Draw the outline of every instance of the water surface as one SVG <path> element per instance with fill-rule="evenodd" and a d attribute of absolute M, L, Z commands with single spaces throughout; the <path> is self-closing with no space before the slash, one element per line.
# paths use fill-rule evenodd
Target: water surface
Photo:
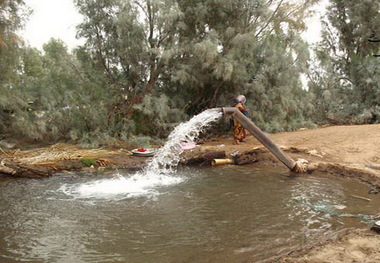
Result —
<path fill-rule="evenodd" d="M 367 194 L 369 187 L 356 182 L 329 177 L 304 175 L 292 177 L 283 169 L 261 169 L 250 166 L 222 166 L 195 170 L 185 169 L 173 175 L 166 175 L 151 183 L 144 175 L 115 174 L 65 174 L 41 180 L 0 180 L 0 262 L 221 262 L 257 262 L 285 252 L 338 230 L 364 224 L 366 216 L 377 213 L 380 206 L 380 196 Z M 371 199 L 371 201 L 358 198 L 358 196 Z"/>

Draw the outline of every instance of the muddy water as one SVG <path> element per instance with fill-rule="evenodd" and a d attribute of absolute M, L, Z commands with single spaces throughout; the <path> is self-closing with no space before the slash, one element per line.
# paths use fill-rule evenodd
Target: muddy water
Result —
<path fill-rule="evenodd" d="M 366 216 L 379 212 L 380 195 L 369 195 L 367 186 L 352 181 L 320 176 L 302 176 L 292 177 L 283 169 L 261 169 L 249 167 L 224 166 L 199 170 L 184 170 L 173 176 L 176 180 L 171 183 L 142 186 L 143 190 L 112 191 L 124 183 L 131 185 L 132 181 L 122 181 L 131 176 L 119 177 L 112 175 L 62 175 L 42 180 L 12 180 L 0 181 L 0 262 L 227 262 L 257 262 L 288 251 L 298 246 L 312 242 L 325 235 L 344 228 L 364 225 Z"/>

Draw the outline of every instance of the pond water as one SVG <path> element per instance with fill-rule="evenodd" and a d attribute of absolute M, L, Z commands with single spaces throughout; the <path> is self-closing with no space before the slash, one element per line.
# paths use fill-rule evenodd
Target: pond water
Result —
<path fill-rule="evenodd" d="M 153 182 L 139 174 L 131 175 L 122 172 L 110 174 L 64 174 L 41 180 L 0 180 L 0 262 L 215 262 L 257 262 L 286 252 L 298 246 L 310 243 L 326 235 L 342 229 L 365 224 L 367 215 L 377 213 L 380 206 L 380 195 L 368 195 L 368 186 L 353 181 L 324 176 L 305 175 L 292 177 L 284 168 L 259 168 L 252 166 L 225 166 L 200 169 L 184 169 L 173 175 L 166 175 Z"/>

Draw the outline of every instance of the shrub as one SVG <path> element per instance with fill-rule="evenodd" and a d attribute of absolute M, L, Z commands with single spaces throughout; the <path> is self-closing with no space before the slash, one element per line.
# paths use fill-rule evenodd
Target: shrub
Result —
<path fill-rule="evenodd" d="M 93 166 L 91 165 L 96 165 L 96 163 L 97 165 L 96 160 L 89 158 L 84 158 L 80 160 L 81 163 L 88 167 Z"/>
<path fill-rule="evenodd" d="M 129 140 L 129 144 L 130 146 L 135 148 L 136 147 L 150 147 L 151 145 L 151 137 L 147 136 L 137 136 L 139 137 L 135 137 Z"/>

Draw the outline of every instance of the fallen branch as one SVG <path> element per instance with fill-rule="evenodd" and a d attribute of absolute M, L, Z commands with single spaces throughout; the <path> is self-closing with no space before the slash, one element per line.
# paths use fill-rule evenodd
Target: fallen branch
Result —
<path fill-rule="evenodd" d="M 0 151 L 8 157 L 10 156 L 0 147 Z"/>
<path fill-rule="evenodd" d="M 15 170 L 5 166 L 4 161 L 5 160 L 1 160 L 0 165 L 0 173 L 3 173 L 8 175 L 12 175 L 16 174 L 16 171 Z"/>
<path fill-rule="evenodd" d="M 363 200 L 371 202 L 369 201 L 373 201 L 371 199 L 359 196 L 355 195 L 349 195 L 352 197 Z"/>
<path fill-rule="evenodd" d="M 51 176 L 52 172 L 52 169 L 48 167 L 39 167 L 31 165 L 20 164 L 9 160 L 4 159 L 0 161 L 0 173 L 10 176 L 16 177 L 33 178 L 41 178 Z"/>

